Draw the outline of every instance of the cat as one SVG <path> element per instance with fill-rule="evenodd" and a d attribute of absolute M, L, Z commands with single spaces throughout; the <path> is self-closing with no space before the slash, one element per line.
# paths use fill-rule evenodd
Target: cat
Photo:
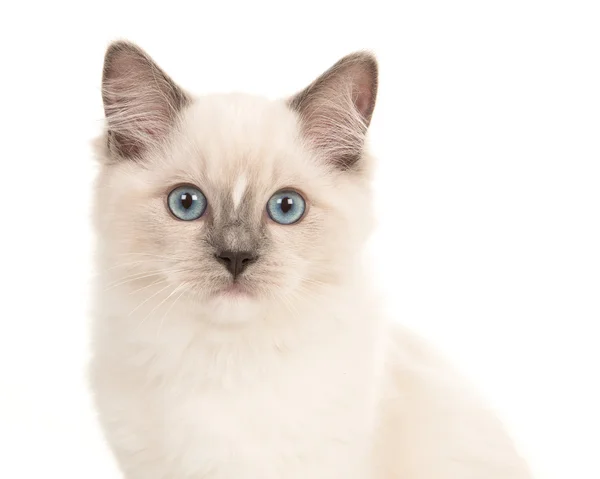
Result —
<path fill-rule="evenodd" d="M 498 420 L 452 370 L 414 334 L 387 320 L 379 309 L 362 253 L 373 226 L 371 183 L 374 161 L 366 140 L 377 97 L 378 65 L 374 55 L 362 51 L 343 58 L 299 94 L 276 101 L 238 93 L 195 97 L 177 85 L 141 48 L 120 40 L 108 46 L 101 85 L 107 128 L 95 147 L 100 167 L 95 190 L 94 224 L 98 239 L 92 351 L 90 378 L 101 427 L 126 479 L 471 479 L 530 478 L 528 468 Z"/>

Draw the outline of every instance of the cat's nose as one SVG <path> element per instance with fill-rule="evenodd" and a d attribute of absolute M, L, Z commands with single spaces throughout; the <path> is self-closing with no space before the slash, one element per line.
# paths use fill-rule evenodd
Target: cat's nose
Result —
<path fill-rule="evenodd" d="M 216 259 L 226 267 L 229 272 L 233 275 L 234 279 L 239 275 L 252 263 L 256 261 L 258 257 L 252 253 L 247 251 L 222 251 L 216 255 Z"/>

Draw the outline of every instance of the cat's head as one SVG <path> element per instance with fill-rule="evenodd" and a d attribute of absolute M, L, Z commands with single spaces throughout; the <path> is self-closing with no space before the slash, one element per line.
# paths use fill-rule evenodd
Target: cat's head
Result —
<path fill-rule="evenodd" d="M 107 128 L 99 149 L 101 168 L 96 195 L 96 220 L 104 266 L 112 272 L 113 281 L 123 277 L 121 287 L 138 290 L 156 283 L 174 295 L 185 294 L 205 303 L 290 301 L 310 295 L 325 286 L 341 284 L 353 273 L 371 228 L 370 159 L 365 149 L 365 139 L 375 104 L 377 89 L 377 63 L 369 53 L 356 53 L 342 59 L 307 88 L 291 98 L 274 101 L 252 96 L 235 94 L 194 97 L 176 85 L 144 52 L 130 43 L 119 42 L 109 46 L 104 63 L 103 96 Z"/>

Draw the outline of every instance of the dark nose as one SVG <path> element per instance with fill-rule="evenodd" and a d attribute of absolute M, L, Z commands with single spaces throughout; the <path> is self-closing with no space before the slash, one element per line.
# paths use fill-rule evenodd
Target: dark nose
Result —
<path fill-rule="evenodd" d="M 245 252 L 223 251 L 216 255 L 217 260 L 222 263 L 233 276 L 235 278 L 239 275 L 252 263 L 258 258 L 250 252 Z"/>

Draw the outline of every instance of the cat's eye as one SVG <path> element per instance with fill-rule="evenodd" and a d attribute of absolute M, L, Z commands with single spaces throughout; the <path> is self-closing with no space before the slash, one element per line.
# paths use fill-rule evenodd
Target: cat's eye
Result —
<path fill-rule="evenodd" d="M 267 204 L 267 211 L 271 219 L 277 223 L 284 225 L 290 225 L 298 222 L 303 216 L 306 209 L 306 203 L 303 197 L 298 192 L 291 190 L 283 190 L 274 194 L 269 200 Z"/>
<path fill-rule="evenodd" d="M 200 218 L 206 210 L 207 206 L 207 201 L 205 195 L 196 187 L 189 185 L 184 185 L 176 188 L 169 193 L 168 198 L 168 207 L 174 216 L 184 221 L 191 221 Z"/>

